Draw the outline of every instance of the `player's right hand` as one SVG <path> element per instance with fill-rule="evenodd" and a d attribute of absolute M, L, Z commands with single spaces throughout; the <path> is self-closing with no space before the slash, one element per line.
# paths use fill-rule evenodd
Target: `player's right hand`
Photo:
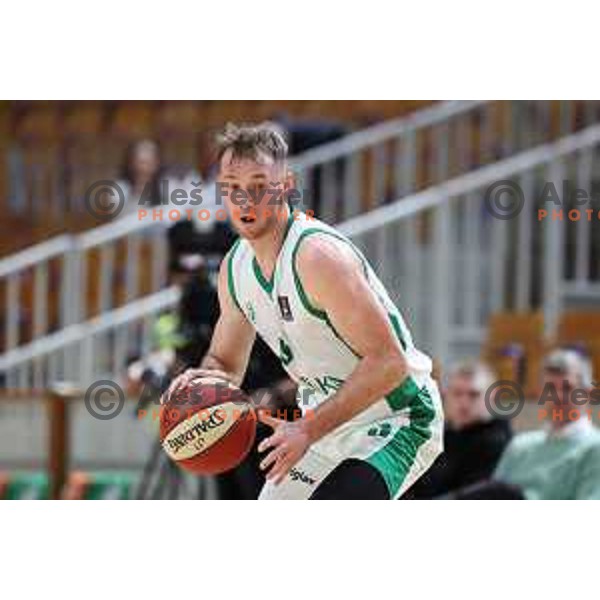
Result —
<path fill-rule="evenodd" d="M 231 375 L 221 370 L 213 369 L 191 368 L 182 373 L 173 380 L 166 391 L 162 395 L 160 399 L 160 404 L 164 404 L 168 402 L 172 393 L 179 389 L 187 386 L 192 381 L 199 378 L 210 377 L 221 379 L 232 382 L 232 378 Z"/>

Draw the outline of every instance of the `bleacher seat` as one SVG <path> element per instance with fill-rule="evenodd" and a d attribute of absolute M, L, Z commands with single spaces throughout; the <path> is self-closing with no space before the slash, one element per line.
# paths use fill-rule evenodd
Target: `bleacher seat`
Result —
<path fill-rule="evenodd" d="M 134 139 L 141 136 L 151 136 L 154 131 L 154 121 L 155 107 L 153 102 L 118 102 L 113 112 L 109 130 L 114 134 L 125 139 Z"/>
<path fill-rule="evenodd" d="M 580 349 L 588 355 L 592 362 L 593 374 L 596 380 L 600 381 L 600 310 L 595 311 L 569 311 L 564 313 L 561 317 L 559 322 L 557 335 L 556 344 L 562 346 L 569 346 Z"/>
<path fill-rule="evenodd" d="M 104 116 L 104 108 L 102 102 L 92 101 L 74 101 L 67 106 L 62 126 L 64 135 L 77 137 L 84 136 L 98 135 L 102 131 Z"/>
<path fill-rule="evenodd" d="M 529 312 L 525 313 L 501 313 L 493 315 L 489 320 L 488 336 L 484 350 L 484 357 L 495 370 L 499 380 L 508 380 L 516 382 L 523 386 L 525 394 L 530 397 L 536 397 L 539 390 L 540 380 L 540 371 L 543 357 L 548 348 L 544 335 L 544 321 L 543 314 L 539 312 Z"/>
<path fill-rule="evenodd" d="M 14 107 L 15 111 L 13 118 L 15 125 L 15 131 L 17 139 L 44 140 L 55 140 L 61 137 L 61 115 L 62 104 L 59 102 L 41 102 L 29 102 Z"/>

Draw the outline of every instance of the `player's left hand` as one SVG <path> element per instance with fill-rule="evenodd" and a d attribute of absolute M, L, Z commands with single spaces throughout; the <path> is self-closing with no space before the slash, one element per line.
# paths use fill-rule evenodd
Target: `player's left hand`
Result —
<path fill-rule="evenodd" d="M 260 468 L 264 470 L 270 468 L 265 478 L 274 481 L 275 485 L 281 483 L 291 469 L 302 457 L 306 452 L 311 442 L 308 434 L 305 429 L 303 421 L 290 422 L 272 417 L 263 411 L 259 411 L 259 419 L 267 425 L 273 428 L 274 432 L 271 436 L 262 441 L 258 448 L 259 453 L 272 448 L 271 452 L 261 461 Z"/>

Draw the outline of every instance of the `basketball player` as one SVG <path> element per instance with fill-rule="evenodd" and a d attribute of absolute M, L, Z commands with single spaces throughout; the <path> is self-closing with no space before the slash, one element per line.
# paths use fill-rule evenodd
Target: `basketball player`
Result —
<path fill-rule="evenodd" d="M 442 449 L 442 413 L 439 393 L 431 375 L 431 360 L 415 348 L 403 319 L 365 258 L 349 240 L 322 222 L 290 208 L 286 199 L 294 183 L 286 167 L 287 144 L 278 130 L 266 124 L 255 127 L 228 126 L 219 144 L 219 182 L 238 239 L 221 264 L 218 286 L 221 310 L 209 350 L 198 369 L 187 371 L 173 382 L 167 394 L 196 376 L 218 375 L 240 386 L 257 331 L 278 356 L 290 376 L 298 383 L 298 398 L 304 417 L 290 423 L 260 412 L 260 419 L 274 430 L 261 444 L 258 451 L 267 451 L 260 467 L 269 471 L 259 499 L 390 499 L 398 497 L 428 469 Z"/>

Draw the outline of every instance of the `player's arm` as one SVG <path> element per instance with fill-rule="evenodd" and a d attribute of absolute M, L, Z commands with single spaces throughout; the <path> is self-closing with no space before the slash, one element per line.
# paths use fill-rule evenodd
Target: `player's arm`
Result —
<path fill-rule="evenodd" d="M 218 279 L 218 291 L 220 310 L 220 315 L 214 330 L 209 348 L 198 369 L 189 369 L 173 381 L 166 394 L 166 398 L 175 389 L 195 377 L 213 375 L 226 379 L 239 386 L 244 377 L 255 338 L 255 330 L 236 305 L 229 291 L 227 279 L 227 257 L 221 264 Z"/>
<path fill-rule="evenodd" d="M 255 329 L 247 320 L 234 301 L 230 293 L 227 278 L 227 259 L 221 263 L 218 280 L 218 289 L 220 309 L 220 316 L 215 328 L 208 351 L 201 362 L 200 369 L 209 370 L 217 370 L 225 373 L 230 381 L 239 387 L 244 377 L 255 338 Z"/>
<path fill-rule="evenodd" d="M 299 457 L 295 448 L 285 447 L 288 442 L 281 442 L 288 432 L 293 436 L 298 433 L 297 448 L 303 452 L 302 443 L 311 444 L 354 417 L 399 386 L 408 375 L 406 360 L 384 308 L 368 283 L 361 262 L 352 249 L 327 239 L 314 237 L 304 241 L 298 252 L 296 266 L 306 294 L 313 305 L 325 312 L 337 332 L 360 358 L 356 368 L 337 392 L 308 416 L 293 424 L 293 429 L 277 425 L 277 421 L 269 417 L 262 419 L 275 428 L 275 433 L 261 445 L 261 450 L 283 444 L 283 449 L 276 448 L 263 462 L 263 469 L 278 461 L 268 474 L 279 482 Z"/>
<path fill-rule="evenodd" d="M 315 237 L 307 240 L 299 250 L 297 266 L 305 291 L 312 302 L 321 310 L 325 312 L 337 332 L 360 358 L 357 366 L 337 393 L 316 409 L 313 416 L 305 422 L 310 439 L 314 442 L 363 411 L 399 386 L 408 375 L 406 360 L 392 327 L 387 313 L 368 282 L 361 262 L 352 249 L 328 239 Z"/>

